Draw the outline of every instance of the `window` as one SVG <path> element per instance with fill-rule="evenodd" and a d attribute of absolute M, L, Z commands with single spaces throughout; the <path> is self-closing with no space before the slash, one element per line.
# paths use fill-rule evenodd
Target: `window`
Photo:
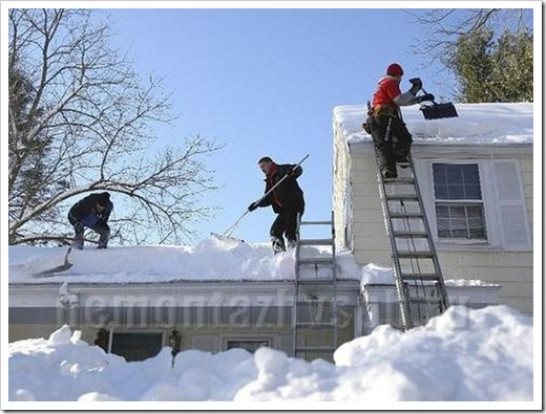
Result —
<path fill-rule="evenodd" d="M 124 357 L 128 361 L 134 361 L 143 360 L 157 355 L 160 351 L 162 346 L 163 334 L 159 332 L 114 332 L 113 335 L 111 352 Z"/>
<path fill-rule="evenodd" d="M 464 239 L 480 241 L 486 241 L 487 239 L 480 175 L 478 164 L 457 164 L 433 163 L 433 171 L 435 204 L 438 239 Z"/>
<path fill-rule="evenodd" d="M 271 347 L 270 342 L 267 338 L 263 340 L 227 340 L 227 349 L 240 348 L 247 350 L 249 352 L 254 353 L 258 348 L 266 346 L 267 347 Z"/>

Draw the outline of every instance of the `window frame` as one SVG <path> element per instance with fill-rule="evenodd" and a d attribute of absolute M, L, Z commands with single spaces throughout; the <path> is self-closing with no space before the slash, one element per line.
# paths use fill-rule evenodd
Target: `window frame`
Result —
<path fill-rule="evenodd" d="M 450 243 L 480 245 L 487 244 L 489 240 L 488 235 L 488 230 L 486 214 L 486 210 L 483 187 L 482 169 L 480 163 L 474 160 L 453 160 L 449 162 L 431 161 L 430 166 L 432 186 L 434 219 L 434 233 L 435 239 L 440 243 Z M 458 199 L 454 198 L 436 198 L 436 186 L 434 174 L 434 165 L 476 165 L 477 169 L 480 189 L 480 198 L 462 198 Z M 477 206 L 481 207 L 483 223 L 484 238 L 452 237 L 440 237 L 438 231 L 438 219 L 437 209 L 438 205 L 451 206 Z M 468 226 L 468 218 L 465 214 L 465 219 L 467 226 L 465 229 L 468 233 L 470 228 Z"/>
<path fill-rule="evenodd" d="M 461 249 L 466 250 L 470 248 L 481 250 L 504 250 L 498 226 L 488 224 L 498 221 L 495 202 L 496 198 L 495 190 L 496 182 L 494 175 L 493 164 L 490 160 L 479 158 L 439 158 L 414 159 L 416 173 L 418 177 L 423 203 L 434 243 L 439 250 L 445 249 L 454 250 Z M 433 164 L 473 164 L 478 165 L 480 184 L 482 195 L 481 202 L 483 206 L 486 235 L 485 239 L 439 238 L 436 211 L 436 202 L 434 184 Z M 469 200 L 473 202 L 478 200 Z"/>

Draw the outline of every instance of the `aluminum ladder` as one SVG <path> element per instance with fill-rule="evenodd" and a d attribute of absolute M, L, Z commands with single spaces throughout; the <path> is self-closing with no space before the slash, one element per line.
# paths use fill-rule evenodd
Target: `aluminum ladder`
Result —
<path fill-rule="evenodd" d="M 376 152 L 377 170 L 377 180 L 386 230 L 388 236 L 398 298 L 402 329 L 407 330 L 415 326 L 424 324 L 432 317 L 443 313 L 449 305 L 447 293 L 432 235 L 427 219 L 412 158 L 406 163 L 397 163 L 399 175 L 397 178 L 383 178 L 379 164 L 379 160 Z"/>
<path fill-rule="evenodd" d="M 302 221 L 298 218 L 298 238 L 295 250 L 295 267 L 294 294 L 292 311 L 293 345 L 293 356 L 309 359 L 320 358 L 332 360 L 333 353 L 338 347 L 337 273 L 335 240 L 334 219 L 333 212 L 330 221 Z M 312 238 L 304 239 L 300 237 L 302 227 L 309 226 L 331 226 L 331 236 L 324 238 Z M 320 252 L 315 248 L 324 247 Z"/>

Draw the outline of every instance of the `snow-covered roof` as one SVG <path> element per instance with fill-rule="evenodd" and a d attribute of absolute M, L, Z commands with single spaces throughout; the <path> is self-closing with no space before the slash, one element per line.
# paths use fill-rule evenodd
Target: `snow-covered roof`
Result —
<path fill-rule="evenodd" d="M 145 283 L 187 281 L 241 281 L 248 280 L 271 281 L 293 280 L 295 271 L 295 255 L 293 250 L 273 256 L 270 244 L 252 244 L 236 241 L 227 241 L 210 238 L 191 246 L 150 246 L 110 247 L 105 250 L 98 250 L 90 246 L 81 251 L 73 250 L 69 257 L 72 267 L 64 272 L 48 277 L 34 277 L 37 273 L 63 264 L 66 248 L 54 248 L 23 246 L 10 246 L 9 251 L 9 283 L 33 283 L 56 282 L 91 283 Z M 352 254 L 348 252 L 337 252 L 338 278 L 360 280 L 360 271 Z M 331 255 L 328 251 L 305 246 L 302 250 L 302 257 L 311 257 Z M 326 269 L 320 270 L 316 276 L 313 268 L 309 270 L 309 277 L 327 277 Z"/>
<path fill-rule="evenodd" d="M 458 117 L 441 119 L 425 120 L 423 115 L 418 105 L 402 108 L 403 119 L 413 137 L 415 145 L 510 145 L 533 144 L 533 103 L 483 103 L 481 104 L 454 104 L 458 113 Z M 334 122 L 349 143 L 368 142 L 372 139 L 361 127 L 366 118 L 366 109 L 364 105 L 347 105 L 334 107 Z"/>

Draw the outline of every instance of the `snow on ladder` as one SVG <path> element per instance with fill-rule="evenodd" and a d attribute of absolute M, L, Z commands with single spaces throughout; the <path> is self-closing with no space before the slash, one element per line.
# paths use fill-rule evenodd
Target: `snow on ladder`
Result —
<path fill-rule="evenodd" d="M 449 305 L 448 298 L 437 254 L 423 204 L 413 162 L 410 156 L 409 163 L 399 163 L 399 178 L 384 178 L 379 167 L 379 161 L 376 153 L 377 169 L 377 179 L 385 225 L 389 242 L 394 271 L 396 288 L 399 300 L 401 323 L 404 330 L 408 330 L 414 326 L 424 324 L 429 319 L 444 312 Z"/>
<path fill-rule="evenodd" d="M 295 254 L 295 276 L 292 320 L 293 336 L 293 356 L 305 358 L 321 357 L 330 361 L 338 344 L 337 276 L 334 225 L 333 213 L 330 221 L 304 221 L 298 220 L 298 239 Z M 330 237 L 302 239 L 300 235 L 301 226 L 331 226 L 331 232 Z M 317 247 L 324 247 L 320 252 Z"/>

